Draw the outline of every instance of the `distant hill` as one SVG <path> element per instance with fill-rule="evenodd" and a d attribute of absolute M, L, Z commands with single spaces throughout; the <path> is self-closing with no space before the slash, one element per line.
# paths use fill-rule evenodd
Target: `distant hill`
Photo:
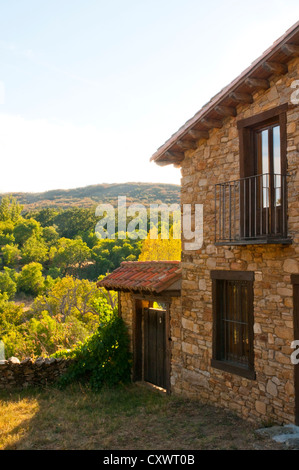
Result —
<path fill-rule="evenodd" d="M 127 200 L 127 204 L 140 203 L 146 206 L 156 203 L 158 204 L 163 203 L 167 204 L 180 203 L 180 185 L 157 183 L 124 183 L 122 184 L 105 184 L 93 185 L 65 190 L 60 189 L 37 193 L 21 192 L 11 193 L 24 208 L 25 211 L 36 210 L 49 207 L 66 209 L 72 207 L 91 207 L 101 203 L 109 203 L 116 207 L 119 196 L 126 196 Z M 0 193 L 0 198 L 4 195 Z"/>

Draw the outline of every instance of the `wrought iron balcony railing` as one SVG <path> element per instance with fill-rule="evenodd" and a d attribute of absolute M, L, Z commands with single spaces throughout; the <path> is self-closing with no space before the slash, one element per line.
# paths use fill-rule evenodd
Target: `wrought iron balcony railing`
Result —
<path fill-rule="evenodd" d="M 278 174 L 271 174 L 267 173 L 244 178 L 238 180 L 221 183 L 215 185 L 215 243 L 221 245 L 231 245 L 259 243 L 289 243 L 291 242 L 287 235 L 286 175 Z"/>

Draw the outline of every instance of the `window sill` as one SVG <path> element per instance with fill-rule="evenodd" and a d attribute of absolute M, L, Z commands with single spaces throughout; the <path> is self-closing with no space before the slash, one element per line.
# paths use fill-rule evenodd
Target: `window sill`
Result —
<path fill-rule="evenodd" d="M 254 370 L 250 370 L 230 363 L 212 359 L 211 362 L 211 366 L 214 368 L 227 372 L 246 378 L 251 380 L 255 380 L 256 379 L 256 375 Z"/>
<path fill-rule="evenodd" d="M 270 238 L 243 239 L 229 240 L 217 241 L 215 242 L 215 246 L 231 246 L 252 245 L 269 245 L 274 244 L 287 245 L 291 245 L 293 241 L 292 240 L 291 238 L 274 238 L 268 237 Z"/>

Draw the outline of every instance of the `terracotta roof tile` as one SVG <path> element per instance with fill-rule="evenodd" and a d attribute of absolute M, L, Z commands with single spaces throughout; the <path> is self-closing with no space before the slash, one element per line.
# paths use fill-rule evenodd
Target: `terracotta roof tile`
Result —
<path fill-rule="evenodd" d="M 97 283 L 97 287 L 103 287 L 109 290 L 121 290 L 138 291 L 154 293 L 159 293 L 171 286 L 172 284 L 181 279 L 181 266 L 179 261 L 147 261 L 143 262 L 123 262 L 120 267 Z"/>

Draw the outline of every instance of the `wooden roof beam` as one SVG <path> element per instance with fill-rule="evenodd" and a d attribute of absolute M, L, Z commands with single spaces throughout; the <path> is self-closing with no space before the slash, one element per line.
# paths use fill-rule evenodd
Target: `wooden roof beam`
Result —
<path fill-rule="evenodd" d="M 184 157 L 184 152 L 166 151 L 164 154 L 167 159 L 170 163 L 175 163 L 179 162 L 183 160 L 185 156 Z"/>
<path fill-rule="evenodd" d="M 242 103 L 249 103 L 249 104 L 253 103 L 253 99 L 251 94 L 245 93 L 235 92 L 231 92 L 229 95 L 229 97 L 235 101 Z"/>
<path fill-rule="evenodd" d="M 165 166 L 171 164 L 177 165 L 180 166 L 180 164 L 184 159 L 184 153 L 182 152 L 166 151 L 162 156 L 161 154 L 161 158 L 156 160 L 156 163 L 160 166 Z"/>
<path fill-rule="evenodd" d="M 212 119 L 208 118 L 204 118 L 199 122 L 205 126 L 209 128 L 221 128 L 223 125 L 222 120 Z"/>
<path fill-rule="evenodd" d="M 215 111 L 220 115 L 225 117 L 230 116 L 231 116 L 235 117 L 237 114 L 236 108 L 228 106 L 219 105 L 215 107 Z"/>
<path fill-rule="evenodd" d="M 163 167 L 168 165 L 172 162 L 170 162 L 166 160 L 156 160 L 155 163 L 160 166 Z"/>
<path fill-rule="evenodd" d="M 183 150 L 196 149 L 197 146 L 196 143 L 192 140 L 185 141 L 179 140 L 176 143 L 177 147 L 178 146 Z"/>
<path fill-rule="evenodd" d="M 266 90 L 270 88 L 270 84 L 268 80 L 267 79 L 263 79 L 255 78 L 251 77 L 253 78 L 248 78 L 245 80 L 245 84 L 249 87 L 254 89 L 255 88 L 263 89 Z"/>
<path fill-rule="evenodd" d="M 282 52 L 288 56 L 299 56 L 299 45 L 291 44 L 286 44 L 282 46 Z"/>
<path fill-rule="evenodd" d="M 197 140 L 204 139 L 208 139 L 209 137 L 209 132 L 206 130 L 195 130 L 192 129 L 188 131 L 188 135 L 190 135 L 193 139 Z"/>
<path fill-rule="evenodd" d="M 271 73 L 273 74 L 282 75 L 286 73 L 287 73 L 288 69 L 287 65 L 281 63 L 268 61 L 263 63 L 263 67 L 266 71 Z"/>

